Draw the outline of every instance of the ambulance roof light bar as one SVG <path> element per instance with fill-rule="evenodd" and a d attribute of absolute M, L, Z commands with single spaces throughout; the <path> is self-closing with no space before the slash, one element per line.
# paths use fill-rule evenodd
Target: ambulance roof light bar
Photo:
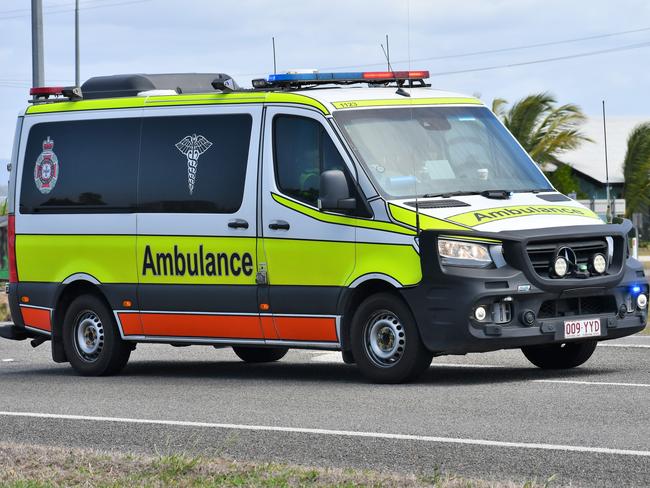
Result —
<path fill-rule="evenodd" d="M 34 98 L 29 101 L 32 103 L 41 103 L 50 101 L 79 100 L 83 99 L 81 89 L 78 87 L 32 87 L 30 90 L 30 95 Z M 55 97 L 54 100 L 49 100 L 50 97 Z"/>
<path fill-rule="evenodd" d="M 429 70 L 412 70 L 410 71 L 388 71 L 325 73 L 320 73 L 316 71 L 307 73 L 299 72 L 269 75 L 268 79 L 257 79 L 252 81 L 253 87 L 261 89 L 274 87 L 287 88 L 297 88 L 305 86 L 332 84 L 346 85 L 350 84 L 365 83 L 376 85 L 384 85 L 393 82 L 400 86 L 406 85 L 411 86 L 428 86 L 423 81 L 429 77 Z"/>

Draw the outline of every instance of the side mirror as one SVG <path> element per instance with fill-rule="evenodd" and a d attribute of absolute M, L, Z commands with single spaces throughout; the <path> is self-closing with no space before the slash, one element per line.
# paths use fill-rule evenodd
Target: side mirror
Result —
<path fill-rule="evenodd" d="M 318 205 L 320 210 L 351 210 L 356 208 L 357 203 L 355 198 L 350 197 L 350 191 L 347 180 L 342 170 L 328 170 L 321 173 L 320 178 L 320 187 Z"/>

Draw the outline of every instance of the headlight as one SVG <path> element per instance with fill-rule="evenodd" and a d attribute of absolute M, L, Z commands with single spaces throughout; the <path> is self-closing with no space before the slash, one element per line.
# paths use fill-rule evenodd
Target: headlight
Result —
<path fill-rule="evenodd" d="M 474 267 L 486 267 L 492 264 L 493 262 L 487 245 L 471 242 L 442 239 L 438 239 L 438 251 L 443 265 Z"/>

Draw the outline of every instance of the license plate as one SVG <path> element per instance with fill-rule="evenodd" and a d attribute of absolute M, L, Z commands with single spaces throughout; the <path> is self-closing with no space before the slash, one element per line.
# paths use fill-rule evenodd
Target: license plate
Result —
<path fill-rule="evenodd" d="M 599 336 L 601 335 L 601 324 L 599 318 L 591 318 L 593 319 L 574 320 L 564 321 L 564 338 L 575 338 Z"/>

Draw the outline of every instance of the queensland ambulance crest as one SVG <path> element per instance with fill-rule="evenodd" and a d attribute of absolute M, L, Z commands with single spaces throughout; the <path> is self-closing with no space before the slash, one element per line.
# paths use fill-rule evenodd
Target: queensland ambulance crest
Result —
<path fill-rule="evenodd" d="M 54 142 L 49 136 L 43 143 L 43 150 L 37 159 L 35 164 L 34 175 L 35 184 L 41 193 L 46 194 L 52 191 L 57 181 L 59 173 L 59 165 L 57 155 L 53 152 Z"/>

